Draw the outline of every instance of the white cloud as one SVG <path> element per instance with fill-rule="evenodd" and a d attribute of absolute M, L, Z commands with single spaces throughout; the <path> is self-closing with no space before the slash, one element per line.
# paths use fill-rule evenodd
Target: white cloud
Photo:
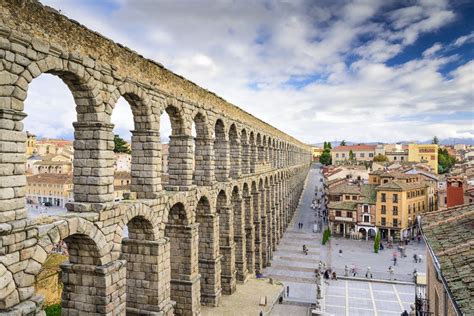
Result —
<path fill-rule="evenodd" d="M 472 63 L 461 65 L 446 77 L 441 74 L 442 68 L 456 57 L 444 56 L 446 43 L 437 43 L 403 64 L 390 66 L 385 63 L 402 52 L 425 33 L 436 31 L 457 18 L 444 1 L 421 1 L 415 5 L 393 11 L 384 1 L 369 1 L 361 3 L 341 2 L 271 1 L 220 1 L 180 2 L 119 0 L 117 9 L 105 15 L 103 10 L 91 10 L 84 2 L 48 0 L 53 6 L 61 6 L 64 12 L 71 17 L 179 73 L 282 130 L 306 142 L 317 142 L 327 139 L 350 139 L 354 141 L 393 141 L 407 139 L 430 139 L 435 133 L 439 137 L 466 136 L 472 128 L 472 122 L 446 119 L 441 122 L 426 121 L 420 118 L 446 113 L 472 111 L 473 98 L 472 91 L 473 74 Z M 46 125 L 52 124 L 49 135 L 71 132 L 70 124 L 47 120 L 43 117 L 37 117 L 26 126 L 34 132 L 47 131 Z M 119 133 L 127 134 L 133 127 L 133 121 L 126 105 L 118 104 L 114 112 L 113 120 Z M 66 101 L 63 96 L 49 95 L 60 102 L 58 106 L 48 105 L 56 114 L 69 107 L 73 112 L 66 112 L 64 121 L 73 121 L 74 105 L 65 108 Z M 303 80 L 309 77 L 315 81 L 301 87 L 287 84 L 292 81 Z M 473 34 L 456 39 L 453 45 L 461 45 L 472 40 Z M 169 123 L 163 123 L 162 137 L 169 135 Z M 46 101 L 35 98 L 39 110 Z"/>

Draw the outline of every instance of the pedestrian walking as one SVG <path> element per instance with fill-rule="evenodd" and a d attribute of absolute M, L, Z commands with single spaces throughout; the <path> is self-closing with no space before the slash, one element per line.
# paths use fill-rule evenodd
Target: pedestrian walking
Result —
<path fill-rule="evenodd" d="M 422 255 L 418 255 L 418 262 L 421 263 L 422 261 Z"/>
<path fill-rule="evenodd" d="M 368 277 L 372 278 L 373 277 L 372 275 L 371 268 L 369 265 L 367 268 L 366 274 L 366 278 L 370 278 Z"/>
<path fill-rule="evenodd" d="M 418 257 L 417 254 L 414 254 L 413 257 L 415 263 L 419 262 L 418 261 Z"/>
<path fill-rule="evenodd" d="M 290 290 L 288 285 L 286 289 L 287 297 L 289 297 L 289 292 Z"/>
<path fill-rule="evenodd" d="M 394 271 L 391 265 L 388 270 L 388 272 L 390 275 L 390 280 L 393 280 L 393 277 Z"/>
<path fill-rule="evenodd" d="M 349 272 L 349 269 L 347 265 L 345 265 L 344 272 L 344 276 L 347 277 Z"/>
<path fill-rule="evenodd" d="M 395 257 L 393 258 L 394 264 L 395 267 L 397 264 L 397 257 Z"/>
<path fill-rule="evenodd" d="M 418 244 L 422 243 L 421 242 L 421 236 L 419 235 L 417 236 Z"/>
<path fill-rule="evenodd" d="M 335 271 L 333 271 L 332 274 L 332 280 L 337 280 L 337 275 Z"/>

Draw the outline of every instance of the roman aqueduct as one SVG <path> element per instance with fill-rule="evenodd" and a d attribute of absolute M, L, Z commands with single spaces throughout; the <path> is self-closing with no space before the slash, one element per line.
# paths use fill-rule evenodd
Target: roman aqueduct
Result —
<path fill-rule="evenodd" d="M 64 315 L 116 315 L 120 314 L 165 315 L 174 314 L 199 315 L 201 305 L 217 306 L 222 295 L 232 295 L 238 282 L 243 282 L 269 264 L 273 252 L 288 224 L 297 205 L 311 161 L 310 147 L 285 134 L 202 88 L 128 49 L 94 32 L 33 0 L 1 1 L 0 47 L 0 314 L 22 315 L 42 314 L 42 299 L 35 291 L 35 278 L 53 245 L 62 240 L 66 242 L 70 253 L 69 261 L 61 266 L 63 287 L 62 306 Z M 44 73 L 55 75 L 67 84 L 76 102 L 77 120 L 74 124 L 74 203 L 68 204 L 68 213 L 51 224 L 37 225 L 27 218 L 25 203 L 25 148 L 26 134 L 23 128 L 24 104 L 30 82 Z M 124 97 L 131 106 L 134 122 L 132 134 L 132 191 L 126 200 L 114 202 L 114 182 L 113 127 L 109 119 L 119 97 Z M 161 183 L 161 149 L 159 129 L 160 115 L 166 111 L 170 117 L 172 128 L 169 153 L 169 182 Z M 196 125 L 196 136 L 192 137 L 191 126 Z M 124 227 L 128 227 L 128 238 L 123 237 Z"/>

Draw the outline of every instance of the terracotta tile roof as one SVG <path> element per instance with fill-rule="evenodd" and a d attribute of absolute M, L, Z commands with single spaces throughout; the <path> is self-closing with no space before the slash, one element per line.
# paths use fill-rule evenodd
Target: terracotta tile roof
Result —
<path fill-rule="evenodd" d="M 427 185 L 424 181 L 408 183 L 406 181 L 400 180 L 393 180 L 382 184 L 377 187 L 377 190 L 388 190 L 392 189 L 397 190 L 408 190 L 427 187 Z"/>
<path fill-rule="evenodd" d="M 351 151 L 349 150 L 356 151 L 375 151 L 376 145 L 349 145 L 345 146 L 338 146 L 331 150 L 334 151 Z"/>
<path fill-rule="evenodd" d="M 328 203 L 328 208 L 331 209 L 338 210 L 342 210 L 357 211 L 357 204 L 356 202 L 346 201 L 335 201 Z"/>
<path fill-rule="evenodd" d="M 474 204 L 469 204 L 450 208 L 434 212 L 426 213 L 422 215 L 421 224 L 422 231 L 434 255 L 439 263 L 442 276 L 446 282 L 452 297 L 463 314 L 468 315 L 474 315 L 474 208 Z"/>
<path fill-rule="evenodd" d="M 27 183 L 30 184 L 37 183 L 58 184 L 67 184 L 72 183 L 72 177 L 73 179 L 72 173 L 58 174 L 51 174 L 45 173 L 43 174 L 39 174 L 28 176 L 27 177 Z"/>
<path fill-rule="evenodd" d="M 361 193 L 362 199 L 358 201 L 360 202 L 359 203 L 375 204 L 376 202 L 376 189 L 377 185 L 365 184 L 361 186 Z"/>
<path fill-rule="evenodd" d="M 334 186 L 335 187 L 330 188 L 329 194 L 342 194 L 346 193 L 351 194 L 360 194 L 360 187 L 357 185 L 352 185 L 344 182 L 344 183 L 339 184 Z"/>

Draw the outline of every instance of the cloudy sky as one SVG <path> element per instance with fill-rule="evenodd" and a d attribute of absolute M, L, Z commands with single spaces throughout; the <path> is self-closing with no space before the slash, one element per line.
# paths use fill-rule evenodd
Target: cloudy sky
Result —
<path fill-rule="evenodd" d="M 455 137 L 474 138 L 474 2 L 468 0 L 446 1 L 439 0 L 407 1 L 368 0 L 364 1 L 242 0 L 187 1 L 123 0 L 41 0 L 44 4 L 60 9 L 62 13 L 164 65 L 287 133 L 307 143 L 344 139 L 359 142 L 377 141 L 426 140 L 435 135 L 441 138 Z M 45 75 L 33 81 L 28 94 L 26 128 L 40 136 L 53 137 L 71 137 L 75 115 L 72 96 L 59 79 Z M 125 101 L 121 100 L 114 112 L 113 119 L 118 133 L 129 139 L 127 131 L 133 129 L 131 113 Z M 166 135 L 168 126 L 161 132 Z"/>

